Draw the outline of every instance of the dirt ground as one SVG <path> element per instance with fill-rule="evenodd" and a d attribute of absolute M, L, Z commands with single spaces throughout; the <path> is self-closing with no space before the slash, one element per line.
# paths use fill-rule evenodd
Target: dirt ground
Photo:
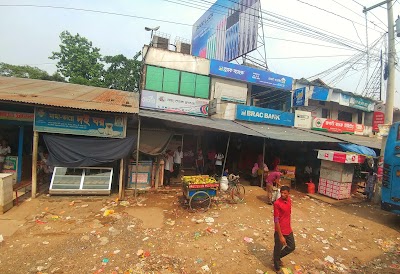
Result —
<path fill-rule="evenodd" d="M 0 273 L 152 273 L 275 273 L 272 269 L 273 230 L 272 206 L 265 203 L 265 192 L 258 187 L 246 186 L 246 199 L 244 203 L 233 204 L 222 201 L 216 202 L 208 212 L 190 212 L 183 204 L 182 194 L 179 189 L 162 192 L 151 192 L 139 195 L 136 199 L 130 195 L 123 201 L 118 201 L 114 195 L 109 197 L 66 197 L 41 195 L 36 199 L 29 199 L 0 216 L 0 233 L 4 238 L 0 245 Z M 330 204 L 307 196 L 303 193 L 292 191 L 291 196 L 293 200 L 292 221 L 296 242 L 296 251 L 283 259 L 287 272 L 298 273 L 400 273 L 400 217 L 383 211 L 367 202 Z"/>

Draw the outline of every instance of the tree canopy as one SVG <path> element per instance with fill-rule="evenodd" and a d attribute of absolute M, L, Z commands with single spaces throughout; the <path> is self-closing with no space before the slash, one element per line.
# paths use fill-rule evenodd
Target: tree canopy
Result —
<path fill-rule="evenodd" d="M 0 63 L 0 75 L 2 76 L 13 77 L 25 78 L 45 80 L 64 82 L 65 82 L 65 79 L 58 73 L 57 72 L 52 75 L 49 75 L 46 71 L 39 69 L 39 68 L 26 65 L 21 66 L 19 65 L 15 65 L 4 63 Z"/>
<path fill-rule="evenodd" d="M 102 56 L 99 48 L 93 46 L 92 42 L 79 34 L 73 35 L 67 31 L 63 31 L 60 35 L 61 43 L 59 52 L 53 52 L 49 58 L 57 61 L 57 69 L 59 73 L 68 79 L 69 82 L 77 84 L 96 86 L 129 91 L 138 91 L 141 71 L 141 63 L 138 59 L 142 53 L 138 52 L 132 59 L 130 59 L 121 54 L 113 56 Z"/>

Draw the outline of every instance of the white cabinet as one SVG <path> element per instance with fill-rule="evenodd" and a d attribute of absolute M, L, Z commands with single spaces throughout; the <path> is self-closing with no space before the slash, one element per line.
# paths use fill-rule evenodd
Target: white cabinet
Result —
<path fill-rule="evenodd" d="M 100 194 L 109 195 L 111 190 L 111 186 L 113 173 L 113 169 L 108 167 L 87 167 L 75 168 L 59 167 L 55 167 L 52 178 L 49 191 L 50 194 Z"/>
<path fill-rule="evenodd" d="M 2 214 L 7 211 L 13 207 L 13 174 L 5 173 L 0 173 L 0 214 Z"/>

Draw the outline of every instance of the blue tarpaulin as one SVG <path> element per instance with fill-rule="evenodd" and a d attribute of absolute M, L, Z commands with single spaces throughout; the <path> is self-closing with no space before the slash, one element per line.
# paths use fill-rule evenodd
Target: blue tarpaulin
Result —
<path fill-rule="evenodd" d="M 339 145 L 343 150 L 360 154 L 373 157 L 376 157 L 376 152 L 372 149 L 367 147 L 354 144 L 349 144 L 339 143 Z"/>

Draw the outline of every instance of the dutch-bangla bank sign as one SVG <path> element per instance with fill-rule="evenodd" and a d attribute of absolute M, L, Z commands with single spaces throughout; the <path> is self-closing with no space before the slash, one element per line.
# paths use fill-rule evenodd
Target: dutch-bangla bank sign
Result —
<path fill-rule="evenodd" d="M 237 105 L 236 112 L 236 120 L 241 120 L 245 121 L 262 123 L 278 125 L 287 126 L 294 126 L 294 114 L 292 113 L 284 112 L 271 109 L 262 108 L 251 106 L 241 105 Z"/>

